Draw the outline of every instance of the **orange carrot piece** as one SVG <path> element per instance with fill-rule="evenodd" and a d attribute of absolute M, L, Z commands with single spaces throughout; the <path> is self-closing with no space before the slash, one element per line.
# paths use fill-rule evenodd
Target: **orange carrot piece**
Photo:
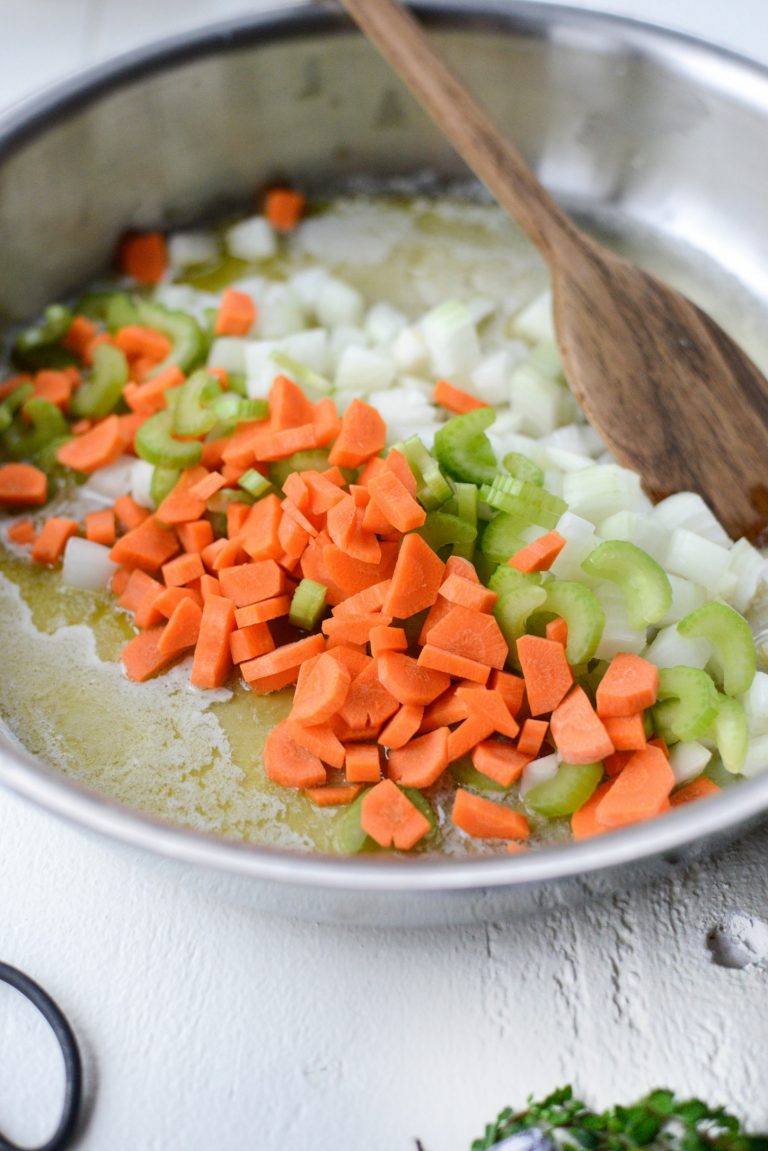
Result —
<path fill-rule="evenodd" d="M 113 506 L 113 510 L 118 524 L 124 532 L 131 531 L 145 521 L 151 514 L 150 510 L 137 503 L 130 494 L 124 494 L 116 499 Z"/>
<path fill-rule="evenodd" d="M 366 531 L 374 533 L 380 537 L 395 537 L 399 539 L 400 533 L 381 511 L 378 504 L 370 499 L 363 512 L 362 526 Z"/>
<path fill-rule="evenodd" d="M 404 747 L 418 733 L 421 726 L 424 713 L 424 707 L 413 705 L 403 705 L 385 725 L 379 733 L 377 742 L 385 747 L 396 750 Z"/>
<path fill-rule="evenodd" d="M 578 841 L 605 833 L 607 828 L 597 821 L 597 811 L 602 801 L 609 793 L 613 785 L 613 780 L 609 780 L 599 785 L 588 801 L 574 813 L 571 819 L 571 829 L 574 840 Z"/>
<path fill-rule="evenodd" d="M 278 596 L 285 591 L 285 573 L 272 558 L 223 568 L 219 572 L 219 578 L 223 594 L 232 600 L 236 607 L 241 607 Z"/>
<path fill-rule="evenodd" d="M 527 718 L 524 722 L 517 743 L 517 750 L 530 758 L 537 756 L 541 748 L 549 728 L 549 721 Z"/>
<path fill-rule="evenodd" d="M 340 710 L 346 699 L 352 679 L 350 672 L 344 665 L 326 653 L 322 653 L 313 661 L 303 664 L 300 670 L 290 718 L 295 721 L 305 725 L 314 725 L 326 723 Z"/>
<path fill-rule="evenodd" d="M 550 720 L 550 728 L 555 745 L 565 762 L 576 764 L 596 763 L 601 761 L 615 750 L 602 722 L 594 710 L 584 690 L 579 686 L 575 686 L 562 702 L 553 711 Z"/>
<path fill-rule="evenodd" d="M 111 508 L 96 511 L 85 514 L 85 535 L 88 540 L 110 547 L 114 545 L 116 538 L 116 526 L 115 513 Z"/>
<path fill-rule="evenodd" d="M 165 654 L 159 650 L 159 641 L 164 627 L 155 627 L 139 633 L 124 646 L 121 653 L 121 659 L 127 678 L 135 682 L 144 682 L 166 668 L 176 656 Z"/>
<path fill-rule="evenodd" d="M 557 617 L 546 624 L 546 638 L 551 641 L 560 643 L 564 649 L 567 645 L 568 635 L 568 626 L 566 620 L 561 617 Z"/>
<path fill-rule="evenodd" d="M 202 608 L 189 596 L 179 601 L 158 638 L 157 645 L 159 654 L 163 655 L 172 656 L 195 647 L 199 636 L 202 614 Z"/>
<path fill-rule="evenodd" d="M 612 660 L 597 689 L 596 696 L 596 708 L 601 718 L 610 718 L 629 715 L 642 711 L 654 704 L 658 693 L 659 679 L 659 671 L 651 662 L 631 653 L 618 653 Z"/>
<path fill-rule="evenodd" d="M 265 197 L 264 207 L 266 218 L 275 230 L 281 232 L 289 232 L 295 230 L 302 218 L 306 207 L 306 195 L 294 189 L 286 187 L 276 187 L 268 190 Z"/>
<path fill-rule="evenodd" d="M 399 702 L 381 683 L 378 677 L 376 663 L 372 660 L 360 673 L 353 678 L 344 704 L 339 714 L 342 720 L 352 728 L 364 728 L 371 726 L 378 728 L 398 710 Z"/>
<path fill-rule="evenodd" d="M 379 624 L 370 630 L 369 639 L 371 654 L 375 659 L 386 651 L 403 652 L 407 650 L 408 642 L 405 631 L 401 628 Z"/>
<path fill-rule="evenodd" d="M 386 445 L 386 425 L 377 410 L 355 397 L 347 408 L 342 417 L 340 430 L 329 454 L 329 463 L 341 467 L 358 468 L 370 457 L 378 454 Z"/>
<path fill-rule="evenodd" d="M 290 685 L 295 684 L 298 674 L 298 668 L 292 668 L 276 674 L 264 676 L 254 680 L 249 683 L 249 690 L 256 695 L 266 695 L 285 688 Z"/>
<path fill-rule="evenodd" d="M 230 634 L 230 650 L 233 663 L 240 664 L 275 650 L 275 642 L 268 627 L 265 623 L 258 623 L 237 629 Z"/>
<path fill-rule="evenodd" d="M 220 538 L 204 548 L 200 555 L 204 565 L 212 572 L 220 573 L 222 569 L 234 567 L 243 563 L 243 554 L 239 538 L 234 539 Z"/>
<path fill-rule="evenodd" d="M 325 767 L 317 755 L 295 741 L 290 732 L 287 724 L 283 722 L 276 725 L 270 732 L 264 746 L 264 766 L 269 779 L 285 787 L 302 788 L 321 786 L 326 782 L 327 775 Z"/>
<path fill-rule="evenodd" d="M 199 636 L 195 649 L 190 681 L 194 686 L 202 688 L 214 688 L 222 686 L 226 680 L 232 668 L 230 637 L 235 628 L 234 607 L 230 600 L 224 597 L 210 596 L 204 600 Z"/>
<path fill-rule="evenodd" d="M 363 798 L 361 804 L 361 827 L 380 846 L 385 848 L 394 846 L 398 850 L 409 850 L 430 831 L 430 823 L 426 817 L 391 780 L 386 779 L 375 785 Z"/>
<path fill-rule="evenodd" d="M 509 651 L 496 619 L 492 616 L 457 605 L 428 631 L 427 640 L 429 646 L 438 648 L 499 670 L 503 669 Z"/>
<path fill-rule="evenodd" d="M 216 336 L 245 336 L 250 332 L 257 318 L 257 309 L 254 301 L 249 294 L 232 288 L 227 288 L 222 295 L 216 317 L 215 332 Z"/>
<path fill-rule="evenodd" d="M 497 670 L 493 670 L 489 678 L 488 685 L 491 689 L 500 691 L 507 707 L 512 715 L 517 715 L 522 706 L 525 692 L 525 683 L 523 678 L 514 674 Z"/>
<path fill-rule="evenodd" d="M 645 747 L 647 743 L 642 712 L 634 715 L 618 717 L 605 717 L 602 721 L 606 731 L 616 751 L 639 750 Z"/>
<path fill-rule="evenodd" d="M 486 684 L 490 673 L 490 667 L 486 664 L 430 644 L 426 644 L 421 650 L 418 657 L 418 663 L 422 666 L 431 668 L 438 671 L 442 671 L 452 677 L 465 679 L 481 684 Z"/>
<path fill-rule="evenodd" d="M 422 646 L 428 642 L 427 637 L 433 626 L 440 622 L 456 605 L 445 599 L 439 593 L 434 603 L 430 608 L 423 623 L 418 639 L 418 644 Z"/>
<path fill-rule="evenodd" d="M 278 497 L 274 494 L 269 494 L 251 506 L 247 519 L 242 528 L 242 548 L 254 561 L 278 557 L 284 551 L 279 540 L 279 527 L 283 514 Z"/>
<path fill-rule="evenodd" d="M 684 805 L 717 793 L 721 790 L 714 782 L 705 776 L 700 776 L 677 790 L 670 796 L 670 803 L 673 808 Z"/>
<path fill-rule="evenodd" d="M 154 516 L 150 515 L 144 521 L 121 537 L 110 551 L 110 557 L 116 564 L 139 568 L 150 573 L 157 571 L 179 551 L 178 539 L 174 530 L 158 521 Z"/>
<path fill-rule="evenodd" d="M 321 448 L 327 447 L 337 436 L 341 427 L 341 420 L 333 400 L 329 397 L 325 397 L 316 404 L 313 420 L 316 444 Z"/>
<path fill-rule="evenodd" d="M 295 741 L 315 754 L 331 766 L 337 768 L 343 767 L 345 756 L 344 747 L 329 724 L 303 725 L 289 719 L 286 723 L 286 729 Z"/>
<path fill-rule="evenodd" d="M 519 730 L 519 726 L 508 710 L 501 692 L 478 685 L 464 685 L 458 687 L 456 694 L 467 706 L 469 716 L 482 715 L 493 723 L 495 731 L 510 738 L 517 737 Z"/>
<path fill-rule="evenodd" d="M 34 380 L 34 395 L 47 400 L 61 409 L 66 410 L 68 406 L 74 386 L 73 382 L 65 372 L 54 370 L 41 370 L 36 373 Z"/>
<path fill-rule="evenodd" d="M 276 650 L 241 665 L 240 670 L 247 683 L 265 676 L 271 676 L 294 668 L 298 669 L 304 661 L 324 651 L 325 641 L 323 635 L 312 635 L 300 640 L 284 645 Z"/>
<path fill-rule="evenodd" d="M 305 788 L 305 794 L 315 805 L 321 807 L 346 805 L 352 802 L 360 793 L 363 785 L 357 784 L 340 784 L 336 785 Z"/>
<path fill-rule="evenodd" d="M 37 534 L 37 530 L 33 521 L 29 519 L 23 519 L 7 527 L 6 534 L 8 540 L 19 545 L 28 545 L 33 543 Z"/>
<path fill-rule="evenodd" d="M 372 501 L 387 520 L 399 531 L 403 533 L 411 531 L 423 525 L 426 518 L 426 511 L 416 500 L 393 471 L 386 470 L 381 474 L 371 479 L 368 486 Z"/>
<path fill-rule="evenodd" d="M 89 474 L 115 461 L 123 453 L 123 444 L 118 417 L 111 415 L 100 421 L 81 436 L 66 442 L 59 447 L 56 454 L 58 461 L 65 466 L 77 471 Z"/>
<path fill-rule="evenodd" d="M 381 768 L 379 750 L 377 744 L 361 743 L 356 743 L 345 746 L 345 762 L 344 767 L 346 780 L 350 783 L 358 784 L 369 783 L 377 783 L 381 778 Z"/>
<path fill-rule="evenodd" d="M 92 340 L 97 333 L 96 325 L 84 315 L 75 315 L 62 342 L 64 346 L 81 360 L 85 359 L 87 350 Z"/>
<path fill-rule="evenodd" d="M 472 763 L 476 770 L 492 779 L 501 786 L 506 788 L 519 778 L 526 765 L 530 762 L 532 757 L 522 753 L 510 745 L 491 740 L 482 742 L 476 745 L 472 752 Z"/>
<path fill-rule="evenodd" d="M 207 509 L 206 500 L 192 494 L 191 487 L 208 474 L 203 468 L 193 468 L 183 473 L 176 485 L 160 504 L 156 511 L 157 518 L 164 523 L 173 525 L 195 521 L 201 518 Z"/>
<path fill-rule="evenodd" d="M 176 587 L 174 588 L 161 588 L 155 601 L 155 608 L 163 618 L 169 619 L 177 607 L 183 600 L 188 599 L 195 603 L 198 607 L 202 608 L 203 599 L 197 590 L 189 587 Z"/>
<path fill-rule="evenodd" d="M 227 486 L 227 480 L 218 472 L 212 471 L 191 486 L 189 490 L 192 495 L 207 502 L 211 497 L 223 488 Z M 230 506 L 240 506 L 248 509 L 248 505 L 235 505 Z"/>
<path fill-rule="evenodd" d="M 119 594 L 119 605 L 124 609 L 133 613 L 137 611 L 147 591 L 154 589 L 159 594 L 163 589 L 163 584 L 153 578 L 143 570 L 137 568 L 131 571 L 123 589 Z"/>
<path fill-rule="evenodd" d="M 34 561 L 48 565 L 53 565 L 59 562 L 63 554 L 68 540 L 79 532 L 79 525 L 75 520 L 62 517 L 50 517 L 43 525 L 32 546 L 31 557 Z"/>
<path fill-rule="evenodd" d="M 613 754 L 605 757 L 603 761 L 603 766 L 607 775 L 613 778 L 619 775 L 634 754 L 634 750 L 615 751 Z"/>
<path fill-rule="evenodd" d="M 166 393 L 169 389 L 181 386 L 185 381 L 185 375 L 177 365 L 169 365 L 150 379 L 140 384 L 129 382 L 123 390 L 123 398 L 133 412 L 146 416 L 152 415 L 166 407 Z"/>
<path fill-rule="evenodd" d="M 287 616 L 290 610 L 291 595 L 278 595 L 241 608 L 237 608 L 235 614 L 237 627 L 246 627 Z"/>
<path fill-rule="evenodd" d="M 216 577 L 206 573 L 201 578 L 199 582 L 199 590 L 203 601 L 212 595 L 218 596 L 222 594 L 219 581 Z"/>
<path fill-rule="evenodd" d="M 450 733 L 448 741 L 448 749 L 450 762 L 454 762 L 468 754 L 480 743 L 488 739 L 494 732 L 494 722 L 486 715 L 481 713 L 476 715 L 471 715 Z"/>
<path fill-rule="evenodd" d="M 455 573 L 451 573 L 446 575 L 440 587 L 440 596 L 451 603 L 463 606 L 469 609 L 483 613 L 490 612 L 498 598 L 498 594 L 479 583 L 465 578 Z"/>
<path fill-rule="evenodd" d="M 349 644 L 362 646 L 368 643 L 371 631 L 378 627 L 388 625 L 391 621 L 389 617 L 383 616 L 379 613 L 367 613 L 364 615 L 325 619 L 322 623 L 322 632 L 328 637 L 329 645 L 344 644 Z"/>
<path fill-rule="evenodd" d="M 468 711 L 466 703 L 456 695 L 458 685 L 454 685 L 441 696 L 425 708 L 421 724 L 421 731 L 426 732 L 441 726 L 449 726 L 462 721 L 468 717 Z"/>
<path fill-rule="evenodd" d="M 0 507 L 33 507 L 42 505 L 47 501 L 48 485 L 47 476 L 43 471 L 33 465 L 25 463 L 8 463 L 0 465 Z"/>
<path fill-rule="evenodd" d="M 533 716 L 548 715 L 561 703 L 573 683 L 573 675 L 566 658 L 564 648 L 559 642 L 532 635 L 523 635 L 517 641 L 517 653 L 523 674 L 529 707 Z"/>
<path fill-rule="evenodd" d="M 386 774 L 388 778 L 405 787 L 427 788 L 436 782 L 448 766 L 449 760 L 449 728 L 442 727 L 410 741 L 399 749 L 391 749 L 386 766 Z"/>
<path fill-rule="evenodd" d="M 207 520 L 198 520 L 177 525 L 176 529 L 179 540 L 185 552 L 192 554 L 199 554 L 214 541 L 214 537 L 212 524 Z"/>
<path fill-rule="evenodd" d="M 123 236 L 118 249 L 118 266 L 124 274 L 132 277 L 141 283 L 152 284 L 159 282 L 164 276 L 167 266 L 167 246 L 164 236 L 157 232 L 133 232 Z"/>
<path fill-rule="evenodd" d="M 665 806 L 675 783 L 675 778 L 668 761 L 659 748 L 647 747 L 634 754 L 622 771 L 615 779 L 609 792 L 601 801 L 596 812 L 597 821 L 606 828 L 613 829 L 654 817 L 660 813 Z"/>
<path fill-rule="evenodd" d="M 162 566 L 161 570 L 165 584 L 170 587 L 181 586 L 188 584 L 201 577 L 204 573 L 204 567 L 199 554 L 184 552 Z"/>
<path fill-rule="evenodd" d="M 146 629 L 162 623 L 164 619 L 163 613 L 159 609 L 157 604 L 163 590 L 163 585 L 159 585 L 159 590 L 152 587 L 148 588 L 143 595 L 134 613 L 134 625 L 141 629 Z"/>
<path fill-rule="evenodd" d="M 390 585 L 391 580 L 384 580 L 378 583 L 368 586 L 356 594 L 349 597 L 333 608 L 333 618 L 349 618 L 372 613 L 381 612 L 382 607 Z"/>
<path fill-rule="evenodd" d="M 398 553 L 398 545 L 393 543 L 381 543 L 381 559 L 379 563 L 368 563 L 354 559 L 334 545 L 329 543 L 322 548 L 322 557 L 327 574 L 325 579 L 320 579 L 329 589 L 328 602 L 333 605 L 337 604 L 340 600 L 353 595 L 383 580 L 390 579 L 393 575 Z M 388 606 L 384 608 L 385 615 L 392 615 Z"/>
<path fill-rule="evenodd" d="M 446 379 L 439 379 L 435 385 L 433 392 L 433 402 L 457 414 L 463 414 L 471 411 L 490 406 L 488 403 L 452 385 Z"/>
<path fill-rule="evenodd" d="M 529 573 L 545 571 L 549 569 L 559 553 L 565 545 L 566 541 L 556 530 L 552 530 L 518 551 L 508 561 L 509 565 L 522 572 Z"/>
<path fill-rule="evenodd" d="M 473 795 L 460 787 L 456 793 L 452 814 L 452 822 L 468 834 L 477 838 L 525 839 L 530 835 L 529 823 L 524 816 L 508 807 L 484 798 Z"/>
<path fill-rule="evenodd" d="M 443 576 L 444 564 L 420 536 L 416 534 L 410 534 L 405 536 L 400 546 L 390 586 L 383 607 L 384 612 L 392 617 L 405 619 L 434 604 Z"/>
<path fill-rule="evenodd" d="M 336 647 L 328 649 L 328 654 L 343 664 L 349 671 L 353 679 L 372 663 L 371 657 L 364 652 L 360 650 L 347 645 L 341 645 Z"/>
<path fill-rule="evenodd" d="M 123 567 L 118 567 L 111 577 L 110 584 L 110 589 L 113 595 L 119 600 L 123 593 L 131 577 L 132 573 L 130 569 Z"/>
<path fill-rule="evenodd" d="M 158 364 L 168 356 L 173 348 L 168 336 L 158 330 L 138 325 L 126 325 L 114 334 L 114 345 L 124 352 L 129 361 L 140 359 L 144 360 L 151 364 Z"/>
<path fill-rule="evenodd" d="M 297 452 L 310 450 L 317 447 L 313 423 L 308 423 L 303 425 L 286 428 L 263 436 L 254 446 L 254 458 L 260 462 L 266 462 L 284 459 Z"/>
<path fill-rule="evenodd" d="M 444 672 L 438 671 L 419 664 L 416 659 L 397 651 L 385 651 L 377 660 L 377 673 L 380 681 L 390 694 L 402 704 L 423 707 L 432 702 L 450 687 L 450 676 Z"/>

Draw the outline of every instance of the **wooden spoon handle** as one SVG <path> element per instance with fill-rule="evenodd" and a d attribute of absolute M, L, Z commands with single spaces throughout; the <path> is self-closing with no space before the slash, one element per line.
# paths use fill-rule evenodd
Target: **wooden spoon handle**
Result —
<path fill-rule="evenodd" d="M 488 114 L 433 48 L 415 18 L 396 0 L 341 0 L 342 5 L 424 107 L 470 168 L 483 182 L 495 198 L 525 231 L 548 261 L 553 247 L 567 237 L 573 243 L 581 243 L 569 221 L 539 182 L 518 150 L 501 133 Z"/>

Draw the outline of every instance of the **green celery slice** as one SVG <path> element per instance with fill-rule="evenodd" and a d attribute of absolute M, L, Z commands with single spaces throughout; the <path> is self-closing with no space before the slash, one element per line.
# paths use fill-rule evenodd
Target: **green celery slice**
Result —
<path fill-rule="evenodd" d="M 544 487 L 544 472 L 541 467 L 528 457 L 521 453 L 512 451 L 503 457 L 503 465 L 511 475 L 517 479 L 539 486 Z"/>
<path fill-rule="evenodd" d="M 156 507 L 159 506 L 176 485 L 181 475 L 180 469 L 171 467 L 155 466 L 153 472 L 150 483 L 150 495 Z"/>
<path fill-rule="evenodd" d="M 598 545 L 586 558 L 581 565 L 586 574 L 615 583 L 620 588 L 625 600 L 629 625 L 632 629 L 641 630 L 658 621 L 669 611 L 672 603 L 672 588 L 666 572 L 647 552 L 627 541 L 610 540 Z"/>
<path fill-rule="evenodd" d="M 90 378 L 79 386 L 72 397 L 71 408 L 72 414 L 79 418 L 97 419 L 112 413 L 122 397 L 123 389 L 128 380 L 129 371 L 126 357 L 122 350 L 109 344 L 100 344 L 95 347 L 93 354 L 93 364 Z"/>
<path fill-rule="evenodd" d="M 546 597 L 545 609 L 564 619 L 568 626 L 568 636 L 566 654 L 569 664 L 585 664 L 592 659 L 602 636 L 605 624 L 605 613 L 593 591 L 584 585 L 576 582 L 553 579 L 546 584 Z"/>
<path fill-rule="evenodd" d="M 221 385 L 218 379 L 210 374 L 203 368 L 192 374 L 180 390 L 173 412 L 173 430 L 178 435 L 195 437 L 202 436 L 211 431 L 218 421 L 217 413 L 208 406 L 209 402 L 221 395 Z"/>
<path fill-rule="evenodd" d="M 24 403 L 34 395 L 34 385 L 30 382 L 24 382 L 13 389 L 3 402 L 2 407 L 7 411 L 10 416 L 14 415 Z"/>
<path fill-rule="evenodd" d="M 201 328 L 193 316 L 181 311 L 173 311 L 155 303 L 140 298 L 136 303 L 137 314 L 140 323 L 166 335 L 172 341 L 172 349 L 168 356 L 153 370 L 152 376 L 175 364 L 187 375 L 194 370 L 202 361 L 206 353 L 206 338 Z"/>
<path fill-rule="evenodd" d="M 497 475 L 490 484 L 484 484 L 480 493 L 481 499 L 495 509 L 518 517 L 528 525 L 538 525 L 550 530 L 556 527 L 567 506 L 564 500 L 533 483 L 510 476 Z"/>
<path fill-rule="evenodd" d="M 544 573 L 524 573 L 505 562 L 499 564 L 490 575 L 487 581 L 487 587 L 501 595 L 509 591 L 515 590 L 523 586 L 542 586 L 544 582 Z"/>
<path fill-rule="evenodd" d="M 249 469 L 239 478 L 238 483 L 242 489 L 257 500 L 268 493 L 272 486 L 270 480 L 255 469 Z"/>
<path fill-rule="evenodd" d="M 657 703 L 652 710 L 655 732 L 668 743 L 698 740 L 707 736 L 719 710 L 718 692 L 712 679 L 705 671 L 687 666 L 679 666 L 659 670 L 660 683 Z"/>
<path fill-rule="evenodd" d="M 725 694 L 733 696 L 741 695 L 749 689 L 756 672 L 756 651 L 753 633 L 745 618 L 733 608 L 719 601 L 713 601 L 696 609 L 678 622 L 677 629 L 682 636 L 692 638 L 706 638 L 714 647 Z"/>
<path fill-rule="evenodd" d="M 561 763 L 555 776 L 531 788 L 525 796 L 525 802 L 531 809 L 544 816 L 551 819 L 569 816 L 579 809 L 591 798 L 603 775 L 603 764 L 600 762 L 584 765 Z"/>
<path fill-rule="evenodd" d="M 69 428 L 66 420 L 59 407 L 43 397 L 32 395 L 23 405 L 19 415 L 3 434 L 3 445 L 8 455 L 15 459 L 29 458 L 37 453 L 53 440 L 69 435 Z"/>
<path fill-rule="evenodd" d="M 747 754 L 749 741 L 748 725 L 745 711 L 740 701 L 719 693 L 718 698 L 719 709 L 713 723 L 713 734 L 724 767 L 732 774 L 739 774 L 743 769 Z"/>
<path fill-rule="evenodd" d="M 456 480 L 476 484 L 490 484 L 498 473 L 498 466 L 494 450 L 484 430 L 496 420 L 493 408 L 479 408 L 472 411 L 452 418 L 437 431 L 434 441 L 434 452 L 441 469 Z"/>
<path fill-rule="evenodd" d="M 480 546 L 482 553 L 501 565 L 525 545 L 519 534 L 529 526 L 527 521 L 518 517 L 505 512 L 499 512 L 486 525 L 483 531 Z"/>
<path fill-rule="evenodd" d="M 494 606 L 493 613 L 509 649 L 509 659 L 515 666 L 519 666 L 516 651 L 516 642 L 525 632 L 528 619 L 532 613 L 542 608 L 548 597 L 544 587 L 533 585 L 524 585 L 502 594 Z"/>
<path fill-rule="evenodd" d="M 473 546 L 477 533 L 477 527 L 456 515 L 441 511 L 429 511 L 424 523 L 417 531 L 434 552 L 438 552 L 444 547 L 450 545 L 454 552 L 457 545 L 463 548 Z"/>
<path fill-rule="evenodd" d="M 456 542 L 453 547 L 453 554 L 471 561 L 474 556 L 476 541 L 478 517 L 478 489 L 474 484 L 455 482 L 455 489 L 456 513 L 460 519 L 467 523 L 475 529 L 475 539 L 464 542 Z"/>
<path fill-rule="evenodd" d="M 474 766 L 469 756 L 465 756 L 450 765 L 450 772 L 457 783 L 465 787 L 469 787 L 481 791 L 487 791 L 507 793 L 513 787 L 517 786 L 517 781 L 508 788 L 483 773 L 479 772 Z"/>
<path fill-rule="evenodd" d="M 319 373 L 283 351 L 276 350 L 271 353 L 270 357 L 275 364 L 286 372 L 296 384 L 303 388 L 309 387 L 323 393 L 331 392 L 333 386 L 331 381 Z"/>
<path fill-rule="evenodd" d="M 313 631 L 321 618 L 325 608 L 327 592 L 325 585 L 307 578 L 303 578 L 298 585 L 293 595 L 289 612 L 289 621 L 295 627 L 308 631 Z"/>
<path fill-rule="evenodd" d="M 15 365 L 32 370 L 63 367 L 75 362 L 75 357 L 60 345 L 71 324 L 73 315 L 70 309 L 60 304 L 54 304 L 46 307 L 42 321 L 18 334 L 13 345 L 12 358 Z"/>
<path fill-rule="evenodd" d="M 426 510 L 436 510 L 453 497 L 453 491 L 448 481 L 442 473 L 436 459 L 432 456 L 418 436 L 413 436 L 394 446 L 405 458 L 414 476 L 417 486 L 417 498 Z"/>
<path fill-rule="evenodd" d="M 197 464 L 202 456 L 202 444 L 195 440 L 180 441 L 173 438 L 173 411 L 164 409 L 149 417 L 138 429 L 135 439 L 135 450 L 140 457 L 157 466 L 168 468 L 186 469 Z"/>

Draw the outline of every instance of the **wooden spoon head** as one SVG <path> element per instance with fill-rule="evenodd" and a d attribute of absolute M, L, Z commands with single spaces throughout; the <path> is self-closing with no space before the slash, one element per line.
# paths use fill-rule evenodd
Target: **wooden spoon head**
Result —
<path fill-rule="evenodd" d="M 580 240 L 563 248 L 552 261 L 555 321 L 565 368 L 574 395 L 619 462 L 639 472 L 648 495 L 655 500 L 680 490 L 692 490 L 702 495 L 733 538 L 744 535 L 758 543 L 766 538 L 768 523 L 768 382 L 749 358 L 715 322 L 678 292 L 598 245 Z"/>

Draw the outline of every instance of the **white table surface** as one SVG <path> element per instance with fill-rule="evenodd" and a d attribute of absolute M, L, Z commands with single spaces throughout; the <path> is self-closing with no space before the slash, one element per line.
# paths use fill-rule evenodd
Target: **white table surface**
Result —
<path fill-rule="evenodd" d="M 704 864 L 650 889 L 530 922 L 449 930 L 403 932 L 329 927 L 265 917 L 239 905 L 226 878 L 192 883 L 161 862 L 90 838 L 5 792 L 0 795 L 0 958 L 26 969 L 57 998 L 76 1028 L 85 1058 L 87 1104 L 78 1147 L 92 1151 L 246 1151 L 413 1151 L 418 1136 L 427 1151 L 463 1151 L 500 1107 L 573 1080 L 593 1102 L 606 1105 L 662 1084 L 727 1102 L 752 1124 L 768 1128 L 768 968 L 734 970 L 715 965 L 706 946 L 706 934 L 731 910 L 768 916 L 768 833 L 759 833 Z M 0 0 L 0 107 L 68 73 L 154 38 L 266 5 L 246 0 Z M 0 1130 L 20 1142 L 41 1142 L 50 1131 L 62 1091 L 61 1066 L 53 1040 L 19 996 L 0 985 Z M 768 59 L 768 6 L 761 0 L 595 0 L 594 7 L 657 20 Z"/>

